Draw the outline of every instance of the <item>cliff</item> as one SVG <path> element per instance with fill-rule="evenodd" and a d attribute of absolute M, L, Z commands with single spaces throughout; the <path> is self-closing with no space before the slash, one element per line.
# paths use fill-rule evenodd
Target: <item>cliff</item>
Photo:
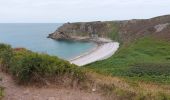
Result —
<path fill-rule="evenodd" d="M 112 31 L 114 31 L 115 23 L 113 22 L 103 22 L 97 21 L 99 22 L 84 22 L 80 23 L 82 22 L 76 23 L 67 23 L 62 26 L 58 28 L 58 30 L 48 36 L 51 38 L 56 39 L 80 39 L 95 38 L 102 37 L 107 38 Z"/>
<path fill-rule="evenodd" d="M 128 42 L 147 35 L 152 35 L 159 38 L 162 38 L 170 40 L 170 15 L 164 15 L 166 16 L 161 16 L 149 19 L 137 19 L 121 21 L 117 21 L 99 22 L 101 21 L 95 22 L 87 22 L 71 23 L 67 23 L 60 27 L 53 33 L 49 35 L 49 38 L 60 40 L 61 39 L 72 39 L 76 40 L 89 39 L 100 38 L 98 37 L 105 38 L 110 38 L 110 39 L 124 42 Z"/>

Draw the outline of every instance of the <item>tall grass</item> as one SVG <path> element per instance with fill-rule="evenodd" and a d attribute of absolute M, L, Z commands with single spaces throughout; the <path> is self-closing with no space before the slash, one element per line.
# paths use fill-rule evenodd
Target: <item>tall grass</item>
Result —
<path fill-rule="evenodd" d="M 3 98 L 4 94 L 4 88 L 0 86 L 0 100 Z"/>

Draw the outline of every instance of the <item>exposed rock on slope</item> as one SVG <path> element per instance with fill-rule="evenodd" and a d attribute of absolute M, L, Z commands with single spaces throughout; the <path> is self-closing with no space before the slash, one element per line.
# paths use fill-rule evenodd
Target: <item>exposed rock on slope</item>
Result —
<path fill-rule="evenodd" d="M 136 19 L 123 21 L 119 21 L 101 22 L 91 22 L 67 23 L 62 26 L 56 31 L 48 36 L 51 38 L 56 39 L 81 39 L 94 38 L 101 37 L 113 39 L 113 40 L 116 39 L 123 42 L 127 42 L 132 41 L 140 37 L 148 35 L 152 35 L 156 37 L 163 38 L 170 40 L 170 15 L 165 15 L 167 16 L 161 16 L 149 19 Z M 83 37 L 85 38 L 82 38 Z"/>
<path fill-rule="evenodd" d="M 121 40 L 124 41 L 130 41 L 138 38 L 139 37 L 145 36 L 148 35 L 152 35 L 160 38 L 160 36 L 167 39 L 169 38 L 170 41 L 170 33 L 168 29 L 169 27 L 170 29 L 170 15 L 165 15 L 167 16 L 162 16 L 149 19 L 141 20 L 130 20 L 125 22 L 124 20 L 120 25 L 119 34 L 121 36 Z"/>
<path fill-rule="evenodd" d="M 81 22 L 83 23 L 67 23 L 60 27 L 59 28 L 57 31 L 49 35 L 50 38 L 57 39 L 83 39 L 92 38 L 103 37 L 107 37 L 109 33 L 111 33 L 112 32 L 114 27 L 114 23 L 112 22 L 89 22 L 85 23 Z"/>

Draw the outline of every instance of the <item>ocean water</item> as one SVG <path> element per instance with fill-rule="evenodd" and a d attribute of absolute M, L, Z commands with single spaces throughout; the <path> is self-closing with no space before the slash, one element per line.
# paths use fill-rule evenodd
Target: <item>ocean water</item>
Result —
<path fill-rule="evenodd" d="M 6 24 L 0 24 L 0 43 L 4 43 L 9 44 L 13 47 L 21 47 L 26 48 L 35 52 L 44 53 L 46 53 L 50 55 L 57 56 L 60 58 L 66 59 L 67 60 L 75 57 L 85 52 L 86 52 L 96 46 L 96 44 L 91 42 L 84 42 L 66 41 L 60 41 L 54 40 L 47 38 L 48 34 L 52 33 L 53 32 L 62 24 L 50 23 L 43 23 L 45 24 L 39 23 L 34 24 L 30 23 L 15 23 L 17 24 L 11 23 L 13 24 L 10 23 Z"/>

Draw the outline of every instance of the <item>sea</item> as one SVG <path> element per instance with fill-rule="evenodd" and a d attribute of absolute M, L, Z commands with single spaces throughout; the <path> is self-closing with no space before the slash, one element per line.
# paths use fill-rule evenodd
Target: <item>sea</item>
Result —
<path fill-rule="evenodd" d="M 49 34 L 57 30 L 57 28 L 61 26 L 63 24 L 53 23 L 0 23 L 0 43 L 3 43 L 11 45 L 14 48 L 25 48 L 32 51 L 40 53 L 45 53 L 54 56 L 56 56 L 63 59 L 68 60 L 73 58 L 86 52 L 90 50 L 96 46 L 96 44 L 92 42 L 88 42 L 72 41 L 60 41 L 47 38 L 48 34 Z"/>

